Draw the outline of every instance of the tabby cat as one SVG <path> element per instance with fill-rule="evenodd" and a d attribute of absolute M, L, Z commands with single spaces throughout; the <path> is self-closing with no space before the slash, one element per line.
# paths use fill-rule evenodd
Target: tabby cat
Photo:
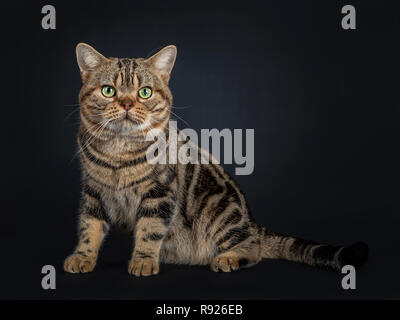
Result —
<path fill-rule="evenodd" d="M 347 264 L 358 266 L 366 261 L 368 250 L 367 244 L 359 243 L 343 247 L 325 245 L 281 235 L 256 224 L 248 210 L 244 196 L 236 184 L 219 164 L 152 164 L 146 161 L 146 151 L 155 141 L 145 141 L 145 134 L 154 128 L 163 130 L 168 141 L 168 126 L 172 103 L 172 97 L 168 84 L 177 53 L 176 47 L 172 45 L 166 47 L 148 59 L 106 58 L 89 45 L 80 43 L 75 50 L 83 84 L 79 97 L 81 119 L 78 140 L 79 151 L 82 170 L 82 196 L 80 209 L 79 242 L 74 252 L 64 262 L 64 270 L 71 273 L 86 273 L 94 269 L 100 248 L 111 224 L 125 226 L 134 236 L 134 249 L 128 267 L 128 273 L 137 276 L 147 276 L 159 273 L 159 262 L 198 265 L 209 265 L 213 271 L 228 272 L 255 265 L 263 258 L 286 259 L 320 267 L 336 270 Z"/>

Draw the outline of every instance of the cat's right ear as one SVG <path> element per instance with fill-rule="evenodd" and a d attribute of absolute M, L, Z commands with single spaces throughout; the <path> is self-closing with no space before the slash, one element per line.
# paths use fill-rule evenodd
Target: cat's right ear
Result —
<path fill-rule="evenodd" d="M 76 52 L 77 60 L 80 70 L 82 80 L 84 83 L 87 79 L 91 71 L 95 70 L 102 63 L 108 59 L 98 52 L 91 46 L 84 43 L 79 43 L 76 48 Z"/>

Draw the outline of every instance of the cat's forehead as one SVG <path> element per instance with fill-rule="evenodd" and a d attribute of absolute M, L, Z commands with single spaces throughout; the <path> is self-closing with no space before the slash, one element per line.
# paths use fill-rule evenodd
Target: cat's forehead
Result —
<path fill-rule="evenodd" d="M 101 81 L 105 81 L 117 86 L 133 87 L 139 85 L 157 85 L 158 81 L 157 77 L 152 71 L 150 67 L 143 58 L 116 58 L 112 57 L 103 67 L 98 70 L 97 79 Z"/>

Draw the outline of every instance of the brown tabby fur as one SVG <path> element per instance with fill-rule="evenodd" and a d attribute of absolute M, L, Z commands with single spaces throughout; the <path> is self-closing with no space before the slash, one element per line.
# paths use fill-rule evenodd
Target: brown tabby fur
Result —
<path fill-rule="evenodd" d="M 159 262 L 198 265 L 210 265 L 212 270 L 227 272 L 257 264 L 263 258 L 282 258 L 337 270 L 345 264 L 360 264 L 366 259 L 366 246 L 360 243 L 345 247 L 335 247 L 279 235 L 255 223 L 248 210 L 244 196 L 236 184 L 218 164 L 150 164 L 144 155 L 152 143 L 144 140 L 145 135 L 152 127 L 164 130 L 168 141 L 168 124 L 172 102 L 172 97 L 168 83 L 176 55 L 176 47 L 168 46 L 149 59 L 130 59 L 106 58 L 86 44 L 78 44 L 77 56 L 83 82 L 79 97 L 81 122 L 78 137 L 83 183 L 79 230 L 79 243 L 73 254 L 65 260 L 64 268 L 67 272 L 76 273 L 90 272 L 94 269 L 101 244 L 111 224 L 123 225 L 134 234 L 134 248 L 128 268 L 130 275 L 145 276 L 159 273 Z M 101 89 L 105 84 L 116 88 L 116 95 L 110 99 L 102 95 Z M 151 98 L 143 99 L 138 96 L 138 90 L 144 87 L 152 88 Z"/>

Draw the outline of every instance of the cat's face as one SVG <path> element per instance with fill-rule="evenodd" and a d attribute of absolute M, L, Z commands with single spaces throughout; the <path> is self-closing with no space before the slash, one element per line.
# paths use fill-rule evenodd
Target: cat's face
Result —
<path fill-rule="evenodd" d="M 108 133 L 129 136 L 144 137 L 148 131 L 154 128 L 164 128 L 168 123 L 172 101 L 172 96 L 167 84 L 176 58 L 176 46 L 170 46 L 166 47 L 150 58 L 146 60 L 142 58 L 132 59 L 106 58 L 88 45 L 80 43 L 76 48 L 78 64 L 80 68 L 83 84 L 79 98 L 81 109 L 81 118 L 86 130 L 99 137 Z"/>

